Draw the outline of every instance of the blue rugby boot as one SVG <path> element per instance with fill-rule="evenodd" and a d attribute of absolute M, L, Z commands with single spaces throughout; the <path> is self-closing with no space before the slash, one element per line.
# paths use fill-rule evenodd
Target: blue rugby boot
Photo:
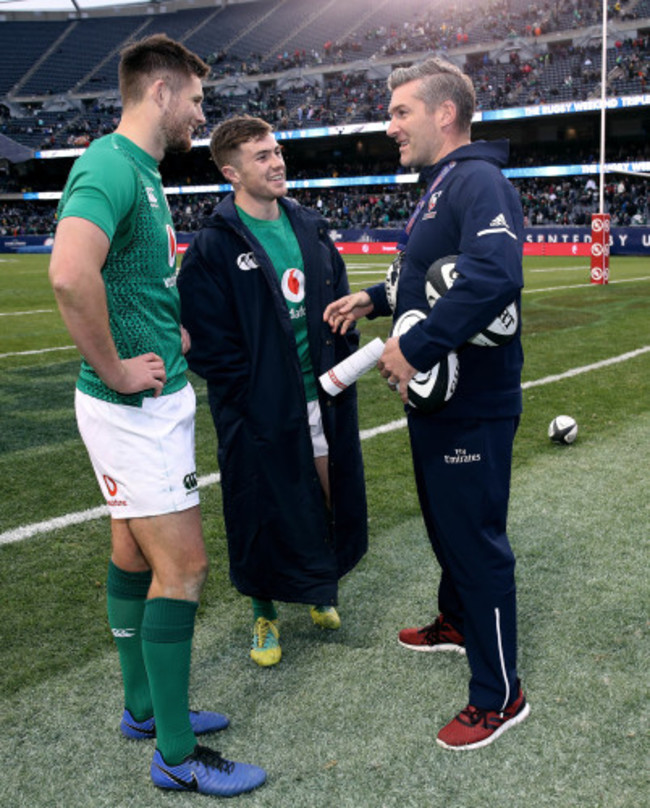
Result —
<path fill-rule="evenodd" d="M 157 788 L 194 792 L 202 794 L 228 797 L 251 791 L 264 783 L 266 779 L 266 771 L 254 765 L 226 760 L 219 752 L 197 744 L 193 752 L 178 765 L 172 767 L 166 763 L 159 750 L 155 751 L 151 765 L 151 775 L 153 783 Z"/>
<path fill-rule="evenodd" d="M 216 732 L 228 728 L 229 720 L 225 715 L 215 712 L 190 710 L 189 715 L 191 725 L 195 735 L 199 735 Z M 156 738 L 155 720 L 153 717 L 140 722 L 135 720 L 129 711 L 125 708 L 120 725 L 120 729 L 123 735 L 132 740 L 144 740 Z"/>

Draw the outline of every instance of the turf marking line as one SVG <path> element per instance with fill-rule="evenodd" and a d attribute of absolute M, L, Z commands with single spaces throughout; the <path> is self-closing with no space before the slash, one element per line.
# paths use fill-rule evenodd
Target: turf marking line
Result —
<path fill-rule="evenodd" d="M 583 272 L 590 269 L 590 265 L 585 265 L 579 266 L 562 266 L 533 269 L 527 270 L 531 273 L 547 273 L 559 271 L 578 271 Z"/>
<path fill-rule="evenodd" d="M 347 276 L 363 276 L 367 275 L 376 276 L 380 273 L 375 269 L 354 269 L 347 272 Z"/>
<path fill-rule="evenodd" d="M 19 356 L 36 355 L 49 352 L 76 349 L 76 345 L 72 345 L 68 346 L 52 347 L 42 349 L 22 351 L 23 352 L 12 352 L 0 354 L 0 358 L 3 358 Z"/>
<path fill-rule="evenodd" d="M 25 311 L 9 312 L 0 312 L 0 317 L 5 316 L 17 316 L 38 314 L 47 313 L 52 313 L 55 309 L 40 309 L 38 310 Z"/>
<path fill-rule="evenodd" d="M 633 351 L 588 365 L 571 369 L 563 373 L 554 375 L 547 376 L 537 380 L 522 383 L 522 389 L 524 390 L 574 377 L 591 371 L 596 370 L 623 362 L 641 355 L 650 351 L 650 346 L 645 346 Z"/>
<path fill-rule="evenodd" d="M 0 545 L 13 543 L 58 529 L 82 523 L 108 515 L 108 506 L 100 506 L 92 509 L 65 515 L 41 522 L 19 527 L 0 534 Z M 650 345 L 604 360 L 584 366 L 571 369 L 563 373 L 544 377 L 540 379 L 522 383 L 523 390 L 575 377 L 582 374 L 627 361 L 646 353 L 650 352 Z M 401 418 L 373 428 L 360 431 L 361 441 L 370 439 L 378 435 L 388 433 L 405 427 L 407 423 L 406 418 Z M 221 474 L 217 472 L 200 477 L 198 481 L 199 488 L 207 487 L 220 482 Z"/>
<path fill-rule="evenodd" d="M 576 284 L 566 285 L 536 289 L 523 289 L 521 294 L 531 294 L 543 292 L 560 291 L 567 289 L 602 288 L 602 285 L 596 284 L 589 284 L 582 283 Z M 623 283 L 646 281 L 650 280 L 650 276 L 643 276 L 643 277 L 623 279 L 619 279 L 614 281 L 610 281 L 608 285 L 613 285 Z"/>

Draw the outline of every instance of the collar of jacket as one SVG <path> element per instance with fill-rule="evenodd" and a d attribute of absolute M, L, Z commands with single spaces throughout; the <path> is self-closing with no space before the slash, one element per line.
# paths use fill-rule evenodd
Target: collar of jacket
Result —
<path fill-rule="evenodd" d="M 419 181 L 427 186 L 443 166 L 453 161 L 473 160 L 478 159 L 490 162 L 501 168 L 506 166 L 509 158 L 510 142 L 506 139 L 491 141 L 478 140 L 452 151 L 434 165 L 424 167 L 420 172 Z"/>
<path fill-rule="evenodd" d="M 327 222 L 320 213 L 309 208 L 304 207 L 295 200 L 288 197 L 282 197 L 277 200 L 286 213 L 295 231 L 297 217 L 300 217 L 301 224 L 312 223 L 320 233 L 329 231 Z M 234 193 L 230 192 L 216 207 L 207 222 L 213 226 L 218 226 L 220 222 L 225 222 L 236 230 L 240 230 L 245 227 L 237 214 L 234 198 Z"/>

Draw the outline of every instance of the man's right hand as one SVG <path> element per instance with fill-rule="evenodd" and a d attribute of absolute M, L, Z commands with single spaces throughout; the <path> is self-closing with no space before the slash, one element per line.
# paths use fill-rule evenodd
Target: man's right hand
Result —
<path fill-rule="evenodd" d="M 126 395 L 153 389 L 155 398 L 160 395 L 166 381 L 166 373 L 163 360 L 153 352 L 120 360 L 118 372 L 102 378 L 105 384 L 119 393 Z"/>
<path fill-rule="evenodd" d="M 345 334 L 349 328 L 355 324 L 357 320 L 373 312 L 374 306 L 367 292 L 361 291 L 340 298 L 327 306 L 323 314 L 323 318 L 330 326 L 332 331 L 335 332 L 340 329 L 340 334 Z"/>

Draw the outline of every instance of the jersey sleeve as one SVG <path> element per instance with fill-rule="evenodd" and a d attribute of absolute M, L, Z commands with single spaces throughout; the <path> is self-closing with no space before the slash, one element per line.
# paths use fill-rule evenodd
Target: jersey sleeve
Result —
<path fill-rule="evenodd" d="M 65 197 L 58 214 L 59 220 L 68 217 L 77 217 L 90 221 L 102 229 L 111 242 L 132 224 L 132 213 L 137 197 L 137 180 L 132 166 L 116 151 L 103 150 L 100 154 L 92 155 L 87 152 L 78 159 L 73 168 L 65 192 Z"/>

